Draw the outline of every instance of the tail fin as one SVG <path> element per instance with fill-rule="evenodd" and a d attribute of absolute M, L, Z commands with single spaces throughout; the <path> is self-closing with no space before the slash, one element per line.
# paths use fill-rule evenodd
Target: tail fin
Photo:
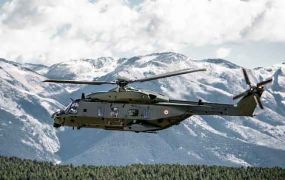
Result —
<path fill-rule="evenodd" d="M 244 97 L 237 103 L 237 107 L 239 111 L 241 116 L 253 116 L 253 114 L 256 108 L 257 104 L 255 100 L 253 93 L 252 95 L 249 95 Z"/>

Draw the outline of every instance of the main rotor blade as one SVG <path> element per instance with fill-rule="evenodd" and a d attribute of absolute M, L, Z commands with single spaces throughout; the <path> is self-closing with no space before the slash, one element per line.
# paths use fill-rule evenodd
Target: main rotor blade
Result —
<path fill-rule="evenodd" d="M 264 109 L 263 105 L 262 104 L 259 96 L 255 94 L 253 96 L 256 102 L 262 110 L 263 109 Z"/>
<path fill-rule="evenodd" d="M 247 95 L 248 94 L 250 90 L 248 90 L 240 94 L 233 97 L 233 100 L 238 99 L 242 97 Z"/>
<path fill-rule="evenodd" d="M 190 73 L 198 72 L 202 71 L 206 71 L 206 69 L 195 69 L 197 70 L 189 69 L 182 69 L 184 70 L 180 70 L 166 73 L 158 75 L 156 75 L 154 76 L 141 79 L 138 79 L 129 81 L 129 83 L 140 82 L 142 82 L 154 80 L 164 78 L 180 75 Z"/>
<path fill-rule="evenodd" d="M 242 68 L 243 74 L 246 82 L 251 88 L 251 83 L 248 76 L 246 69 Z"/>
<path fill-rule="evenodd" d="M 82 84 L 95 85 L 110 84 L 116 84 L 115 82 L 99 81 L 82 81 L 66 80 L 58 80 L 51 79 L 47 80 L 42 81 L 44 82 L 59 83 L 74 84 Z"/>
<path fill-rule="evenodd" d="M 267 84 L 272 82 L 272 78 L 271 78 L 269 79 L 268 79 L 264 81 L 257 83 L 257 87 L 260 86 Z"/>

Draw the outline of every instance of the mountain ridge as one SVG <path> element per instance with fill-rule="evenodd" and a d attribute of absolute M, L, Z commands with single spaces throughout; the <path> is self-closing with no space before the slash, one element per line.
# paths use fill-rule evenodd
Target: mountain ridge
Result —
<path fill-rule="evenodd" d="M 141 84 L 137 83 L 132 85 L 136 88 L 151 90 L 168 95 L 173 99 L 192 100 L 202 99 L 204 101 L 223 103 L 234 103 L 231 99 L 233 95 L 245 90 L 247 87 L 238 66 L 228 61 L 219 59 L 210 59 L 198 61 L 190 59 L 184 55 L 170 52 L 165 52 L 127 58 L 116 59 L 110 58 L 83 60 L 61 63 L 61 67 L 54 65 L 47 67 L 46 73 L 31 69 L 19 68 L 7 65 L 4 61 L 0 61 L 0 77 L 1 85 L 0 94 L 2 98 L 0 106 L 1 113 L 0 122 L 5 124 L 0 126 L 0 142 L 11 149 L 9 154 L 7 148 L 0 147 L 0 155 L 11 155 L 39 159 L 46 156 L 46 160 L 50 160 L 65 163 L 105 165 L 117 164 L 122 165 L 137 163 L 171 163 L 194 164 L 212 164 L 232 166 L 280 166 L 285 167 L 285 146 L 285 92 L 284 88 L 285 82 L 285 64 L 280 64 L 263 68 L 249 70 L 253 83 L 273 76 L 273 85 L 268 87 L 263 96 L 263 102 L 266 108 L 264 112 L 257 109 L 258 113 L 257 117 L 245 117 L 241 118 L 216 116 L 194 116 L 184 121 L 180 125 L 161 131 L 157 134 L 134 134 L 127 132 L 116 132 L 93 129 L 83 129 L 79 131 L 74 131 L 70 128 L 62 128 L 55 130 L 52 126 L 51 114 L 58 108 L 63 108 L 63 104 L 68 104 L 69 97 L 78 98 L 82 92 L 89 93 L 96 91 L 105 91 L 113 87 L 109 85 L 103 86 L 88 86 L 45 84 L 40 81 L 50 77 L 83 80 L 114 80 L 119 76 L 134 79 L 185 68 L 207 68 L 208 72 L 179 76 Z M 34 142 L 34 144 L 24 145 L 30 150 L 20 154 L 15 149 L 22 144 L 21 139 L 27 133 L 26 142 Z M 4 105 L 6 101 L 14 106 L 20 116 L 11 116 L 6 114 L 15 114 L 13 110 Z M 25 121 L 27 128 L 21 132 L 23 125 L 15 122 L 23 122 L 23 115 L 27 115 L 29 120 Z M 43 137 L 53 144 L 51 149 L 43 144 Z M 39 130 L 32 132 L 28 131 L 33 121 L 37 124 L 33 127 Z M 93 67 L 92 61 L 98 61 L 100 67 Z M 18 135 L 11 136 L 10 130 L 15 129 Z M 43 147 L 34 152 L 35 147 Z M 81 66 L 84 70 L 77 70 Z M 38 152 L 39 156 L 32 156 Z M 25 66 L 18 63 L 17 66 Z M 12 96 L 12 92 L 18 96 Z"/>

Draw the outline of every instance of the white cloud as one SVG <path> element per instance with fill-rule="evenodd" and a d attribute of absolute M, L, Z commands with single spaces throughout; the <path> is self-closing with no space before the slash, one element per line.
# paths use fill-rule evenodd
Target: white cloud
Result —
<path fill-rule="evenodd" d="M 146 0 L 137 6 L 130 6 L 127 0 L 99 0 L 92 3 L 87 0 L 60 0 L 56 1 L 48 0 L 11 0 L 0 7 L 0 57 L 19 61 L 23 59 L 33 62 L 49 64 L 69 59 L 104 56 L 124 56 L 142 54 L 157 51 L 178 51 L 188 46 L 198 46 L 210 44 L 221 44 L 231 42 L 258 41 L 285 41 L 285 15 L 284 11 L 285 2 L 278 0 L 257 0 L 244 2 L 239 0 L 198 0 Z"/>
<path fill-rule="evenodd" d="M 231 51 L 231 49 L 229 48 L 222 48 L 224 47 L 217 49 L 216 53 L 216 57 L 219 58 L 223 59 L 224 58 L 228 57 L 230 55 Z"/>

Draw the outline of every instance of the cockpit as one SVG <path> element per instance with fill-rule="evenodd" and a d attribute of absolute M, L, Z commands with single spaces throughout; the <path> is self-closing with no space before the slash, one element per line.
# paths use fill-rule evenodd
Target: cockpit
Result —
<path fill-rule="evenodd" d="M 76 100 L 72 102 L 65 108 L 65 111 L 64 109 L 65 114 L 76 114 L 78 112 L 78 108 L 79 104 L 78 105 L 79 100 Z"/>

